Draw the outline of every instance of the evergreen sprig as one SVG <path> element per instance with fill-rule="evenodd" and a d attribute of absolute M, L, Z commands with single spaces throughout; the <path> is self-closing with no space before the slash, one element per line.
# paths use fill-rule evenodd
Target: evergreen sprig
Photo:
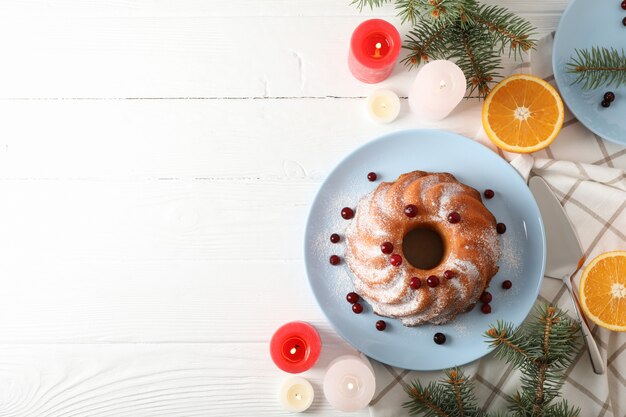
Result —
<path fill-rule="evenodd" d="M 501 55 L 506 51 L 516 59 L 521 57 L 522 53 L 534 48 L 536 42 L 532 37 L 536 31 L 530 23 L 501 6 L 480 4 L 477 0 L 352 0 L 361 9 L 365 6 L 372 8 L 382 6 L 393 2 L 402 22 L 410 21 L 413 26 L 406 38 L 404 48 L 410 51 L 403 62 L 411 67 L 433 59 L 454 59 L 466 75 L 469 94 L 477 90 L 480 97 L 485 97 L 490 90 L 490 84 L 500 77 L 498 72 L 501 68 Z"/>
<path fill-rule="evenodd" d="M 424 387 L 419 380 L 414 381 L 405 389 L 411 399 L 403 405 L 411 414 L 429 417 L 450 417 L 454 416 L 477 417 L 489 416 L 530 417 L 577 417 L 581 410 L 571 406 L 564 400 L 559 400 L 559 392 L 563 382 L 565 371 L 571 364 L 580 346 L 578 323 L 571 320 L 565 313 L 550 305 L 536 307 L 533 319 L 516 329 L 511 323 L 499 322 L 489 328 L 485 335 L 496 356 L 521 371 L 521 389 L 509 398 L 508 412 L 486 413 L 478 406 L 473 390 L 473 385 L 461 369 L 455 368 L 445 371 L 446 378 Z"/>
<path fill-rule="evenodd" d="M 438 382 L 431 382 L 428 386 L 424 387 L 419 380 L 413 381 L 406 391 L 413 400 L 403 404 L 412 415 L 421 415 L 427 417 L 470 416 L 483 416 L 484 414 L 478 406 L 471 382 L 461 369 L 457 368 L 453 368 L 445 371 L 446 378 Z"/>
<path fill-rule="evenodd" d="M 577 78 L 571 84 L 577 84 L 582 83 L 583 89 L 594 89 L 603 86 L 608 87 L 612 85 L 617 87 L 626 84 L 626 55 L 623 49 L 619 51 L 615 48 L 593 47 L 590 49 L 576 49 L 575 54 L 566 65 L 566 71 L 570 73 L 577 74 Z"/>

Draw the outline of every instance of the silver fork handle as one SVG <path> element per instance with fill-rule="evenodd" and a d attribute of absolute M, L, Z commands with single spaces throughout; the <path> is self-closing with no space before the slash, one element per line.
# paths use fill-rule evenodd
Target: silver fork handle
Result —
<path fill-rule="evenodd" d="M 564 280 L 569 293 L 571 297 L 578 317 L 581 323 L 581 329 L 585 342 L 587 346 L 590 359 L 594 372 L 600 375 L 606 373 L 606 367 L 586 320 L 585 316 L 582 312 L 578 298 L 573 289 L 570 281 L 571 277 L 568 279 Z"/>

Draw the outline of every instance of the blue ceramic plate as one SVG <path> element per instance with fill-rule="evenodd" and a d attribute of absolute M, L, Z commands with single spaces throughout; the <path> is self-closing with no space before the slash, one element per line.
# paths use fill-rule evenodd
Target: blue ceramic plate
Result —
<path fill-rule="evenodd" d="M 591 90 L 583 90 L 581 84 L 571 85 L 572 81 L 576 78 L 575 74 L 566 73 L 566 64 L 575 54 L 575 49 L 590 48 L 594 46 L 612 47 L 626 51 L 626 28 L 621 21 L 626 16 L 626 12 L 620 8 L 620 1 L 573 0 L 563 14 L 556 32 L 553 49 L 553 68 L 557 84 L 564 101 L 579 121 L 593 132 L 603 138 L 622 145 L 626 145 L 626 85 L 619 88 L 611 87 L 602 87 Z M 611 104 L 610 108 L 603 108 L 600 104 L 605 91 L 614 91 L 618 98 Z"/>
<path fill-rule="evenodd" d="M 319 305 L 338 333 L 355 348 L 378 361 L 394 366 L 416 370 L 435 370 L 468 363 L 488 353 L 488 345 L 482 335 L 495 320 L 505 320 L 518 325 L 525 319 L 537 297 L 545 266 L 545 239 L 540 213 L 533 197 L 524 181 L 508 163 L 482 145 L 456 134 L 435 130 L 408 130 L 387 135 L 366 144 L 349 155 L 332 171 L 321 187 L 311 207 L 305 234 L 305 261 L 310 285 Z M 363 314 L 355 315 L 344 297 L 352 290 L 350 272 L 344 262 L 337 266 L 330 265 L 329 258 L 332 254 L 343 255 L 344 243 L 332 244 L 328 238 L 333 232 L 342 235 L 348 221 L 341 219 L 340 212 L 344 206 L 355 207 L 361 197 L 372 190 L 382 181 L 393 181 L 401 174 L 413 170 L 452 173 L 461 181 L 479 190 L 490 188 L 496 191 L 496 196 L 485 203 L 499 221 L 507 224 L 507 232 L 500 237 L 503 253 L 498 274 L 493 278 L 490 290 L 493 295 L 492 314 L 484 315 L 478 307 L 441 326 L 428 325 L 412 328 L 405 327 L 398 321 L 387 318 L 387 329 L 382 332 L 376 330 L 375 323 L 379 319 L 366 304 Z M 432 341 L 435 332 L 444 332 L 448 338 L 445 345 L 437 345 Z M 503 290 L 500 283 L 507 279 L 513 281 L 513 289 Z M 377 182 L 369 182 L 366 176 L 371 170 L 378 174 Z"/>

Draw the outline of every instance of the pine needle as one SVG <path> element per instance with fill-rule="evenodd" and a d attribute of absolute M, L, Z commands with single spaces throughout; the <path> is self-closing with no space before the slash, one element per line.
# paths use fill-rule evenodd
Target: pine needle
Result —
<path fill-rule="evenodd" d="M 577 78 L 571 84 L 582 84 L 582 89 L 594 89 L 602 86 L 607 87 L 613 86 L 617 87 L 626 84 L 626 55 L 623 49 L 619 52 L 616 48 L 594 47 L 590 49 L 576 49 L 575 54 L 566 65 L 566 71 L 569 73 L 577 74 Z"/>
<path fill-rule="evenodd" d="M 408 35 L 403 46 L 410 53 L 402 61 L 409 66 L 416 66 L 433 59 L 453 59 L 465 74 L 470 95 L 477 90 L 479 97 L 484 97 L 490 92 L 490 85 L 499 77 L 502 61 L 501 55 L 507 51 L 515 58 L 521 57 L 523 53 L 535 47 L 536 42 L 532 37 L 536 31 L 529 22 L 502 7 L 494 5 L 487 6 L 481 4 L 476 0 L 351 0 L 360 9 L 367 6 L 372 8 L 393 2 L 398 15 L 403 23 L 410 22 L 413 26 Z"/>
<path fill-rule="evenodd" d="M 478 406 L 474 391 L 474 385 L 461 369 L 455 368 L 445 371 L 445 378 L 424 387 L 418 379 L 414 381 L 405 389 L 410 399 L 403 405 L 411 415 L 431 417 L 485 417 L 507 416 L 514 417 L 577 417 L 581 410 L 571 406 L 564 400 L 559 400 L 559 392 L 564 380 L 565 371 L 571 364 L 580 346 L 579 327 L 577 323 L 572 321 L 565 313 L 550 305 L 536 307 L 533 319 L 516 329 L 511 323 L 499 322 L 490 328 L 485 334 L 497 357 L 521 371 L 521 389 L 508 398 L 509 403 L 508 412 L 491 413 L 487 414 Z"/>
<path fill-rule="evenodd" d="M 369 8 L 373 10 L 375 6 L 376 7 L 380 7 L 387 3 L 391 2 L 393 0 L 352 0 L 351 4 L 356 6 L 359 10 L 360 12 L 365 6 L 369 6 Z"/>

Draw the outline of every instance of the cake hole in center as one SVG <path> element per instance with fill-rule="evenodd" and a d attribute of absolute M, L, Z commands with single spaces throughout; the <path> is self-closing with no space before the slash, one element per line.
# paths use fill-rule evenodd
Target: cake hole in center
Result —
<path fill-rule="evenodd" d="M 444 245 L 441 236 L 434 230 L 427 228 L 418 228 L 412 230 L 405 235 L 403 241 L 403 251 L 405 259 L 414 267 L 420 269 L 428 270 L 437 266 L 441 263 L 444 253 Z"/>

